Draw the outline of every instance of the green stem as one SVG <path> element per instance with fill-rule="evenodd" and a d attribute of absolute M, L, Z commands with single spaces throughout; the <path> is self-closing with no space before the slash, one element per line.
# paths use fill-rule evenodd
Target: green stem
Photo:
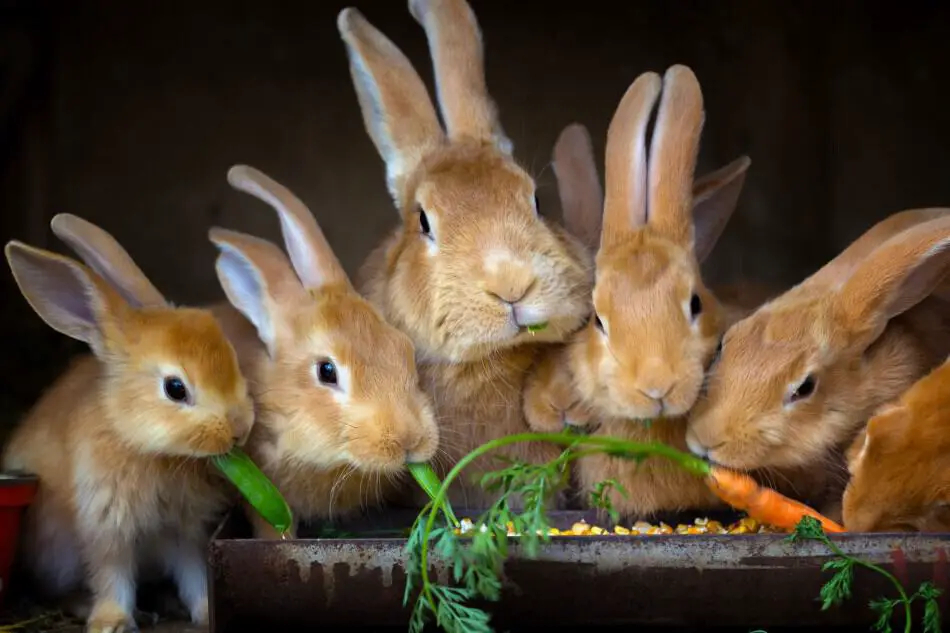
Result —
<path fill-rule="evenodd" d="M 890 581 L 896 589 L 900 597 L 904 607 L 905 615 L 905 633 L 911 633 L 912 629 L 912 621 L 911 602 L 905 590 L 899 580 L 892 574 L 878 565 L 850 556 L 842 551 L 837 545 L 825 536 L 821 540 L 834 553 L 840 557 L 851 560 L 856 564 L 880 574 Z"/>
<path fill-rule="evenodd" d="M 437 606 L 431 591 L 428 570 L 428 545 L 435 518 L 445 501 L 451 482 L 455 480 L 464 468 L 483 455 L 511 444 L 530 442 L 548 442 L 565 446 L 590 445 L 608 449 L 610 454 L 622 454 L 630 457 L 649 456 L 660 456 L 671 460 L 690 472 L 698 476 L 705 476 L 711 473 L 711 466 L 701 459 L 673 448 L 663 443 L 645 443 L 633 442 L 611 437 L 599 436 L 586 436 L 567 433 L 524 433 L 497 438 L 476 448 L 459 460 L 442 481 L 442 485 L 432 499 L 429 515 L 423 532 L 420 558 L 423 593 L 434 613 L 437 613 Z"/>

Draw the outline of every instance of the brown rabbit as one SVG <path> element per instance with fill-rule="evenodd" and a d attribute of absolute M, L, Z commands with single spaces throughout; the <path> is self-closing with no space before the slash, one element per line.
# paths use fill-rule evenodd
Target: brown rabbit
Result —
<path fill-rule="evenodd" d="M 698 181 L 693 181 L 703 118 L 702 95 L 694 74 L 685 66 L 673 66 L 662 81 L 656 73 L 644 73 L 631 86 L 619 104 L 608 131 L 606 166 L 606 196 L 593 295 L 595 318 L 563 350 L 553 351 L 542 361 L 526 387 L 524 406 L 528 423 L 538 430 L 557 431 L 563 423 L 597 426 L 596 433 L 646 442 L 661 441 L 686 450 L 684 416 L 697 400 L 706 369 L 729 317 L 702 280 L 699 265 L 711 250 L 734 211 L 750 161 L 744 156 Z M 645 515 L 659 511 L 718 505 L 718 501 L 701 481 L 659 458 L 638 464 L 598 454 L 578 461 L 577 474 L 585 494 L 606 479 L 616 479 L 629 494 L 613 494 L 613 505 L 624 515 Z M 566 218 L 586 218 L 571 230 L 586 231 L 601 201 L 589 136 L 579 125 L 566 128 L 555 148 L 554 164 Z M 648 122 L 662 88 L 663 93 L 649 155 L 645 146 Z M 593 242 L 589 232 L 584 242 Z"/>
<path fill-rule="evenodd" d="M 942 532 L 950 531 L 950 374 L 950 362 L 944 362 L 903 394 L 897 402 L 883 407 L 859 434 L 848 452 L 849 469 L 852 476 L 843 497 L 843 513 L 846 529 L 857 532 L 888 531 L 919 531 Z"/>
<path fill-rule="evenodd" d="M 420 388 L 412 344 L 407 336 L 384 321 L 376 309 L 356 293 L 308 208 L 283 186 L 251 167 L 235 166 L 228 173 L 229 184 L 268 203 L 278 214 L 290 260 L 271 242 L 215 227 L 209 235 L 220 251 L 215 269 L 229 300 L 255 328 L 263 346 L 240 352 L 259 414 L 247 450 L 281 490 L 299 519 L 325 518 L 383 500 L 408 462 L 426 462 L 434 457 L 440 440 L 430 401 Z M 252 513 L 259 536 L 273 536 L 271 529 Z M 224 318 L 226 330 L 243 340 L 239 324 Z"/>
<path fill-rule="evenodd" d="M 21 292 L 40 317 L 55 330 L 89 344 L 94 355 L 80 358 L 43 396 L 14 433 L 3 455 L 3 469 L 35 472 L 41 481 L 38 496 L 26 514 L 22 561 L 46 591 L 59 596 L 89 588 L 94 598 L 86 630 L 107 633 L 133 629 L 136 578 L 158 568 L 175 578 L 181 598 L 196 623 L 207 623 L 208 612 L 205 550 L 209 526 L 231 501 L 230 490 L 202 457 L 224 453 L 245 438 L 253 422 L 253 408 L 234 351 L 211 314 L 204 310 L 170 307 L 153 288 L 114 288 L 97 274 L 69 258 L 13 241 L 6 245 L 5 254 Z M 117 261 L 131 261 L 123 250 Z"/>
<path fill-rule="evenodd" d="M 428 397 L 420 391 L 411 342 L 405 335 L 385 323 L 374 308 L 355 292 L 309 209 L 286 188 L 252 167 L 234 166 L 228 173 L 229 184 L 264 201 L 277 212 L 290 261 L 276 245 L 256 237 L 214 227 L 209 236 L 219 249 L 216 270 L 231 304 L 212 308 L 235 346 L 258 410 L 257 420 L 246 450 L 283 492 L 298 519 L 326 518 L 381 501 L 407 461 L 429 461 L 438 447 L 438 434 Z M 55 224 L 53 229 L 92 265 L 115 259 L 115 242 L 105 233 L 75 222 Z M 149 282 L 137 268 L 111 266 L 123 274 L 109 276 L 114 286 L 143 289 Z M 259 538 L 278 536 L 252 509 L 247 513 Z"/>
<path fill-rule="evenodd" d="M 950 268 L 950 209 L 924 209 L 900 212 L 875 226 L 816 274 L 731 327 L 725 334 L 719 357 L 710 373 L 707 392 L 690 417 L 687 442 L 693 453 L 734 469 L 795 468 L 826 475 L 835 484 L 833 465 L 840 464 L 841 452 L 878 406 L 892 400 L 947 357 L 950 348 L 948 304 L 932 294 Z"/>
<path fill-rule="evenodd" d="M 385 163 L 388 187 L 403 222 L 369 258 L 363 270 L 367 295 L 389 321 L 407 333 L 415 344 L 423 386 L 433 396 L 443 445 L 451 462 L 487 440 L 527 430 L 520 406 L 524 377 L 545 343 L 561 342 L 589 317 L 592 261 L 582 244 L 538 215 L 534 180 L 512 159 L 512 144 L 501 129 L 494 104 L 485 87 L 481 35 L 473 11 L 464 0 L 410 0 L 408 9 L 426 31 L 434 64 L 437 90 L 445 127 L 444 132 L 424 84 L 404 54 L 354 8 L 342 10 L 337 21 L 349 58 L 351 71 L 366 129 Z M 530 461 L 548 461 L 561 452 L 559 446 L 512 445 L 506 455 Z M 474 506 L 488 501 L 478 486 L 464 480 L 450 493 L 453 503 Z M 490 456 L 473 465 L 475 472 L 490 467 Z"/>

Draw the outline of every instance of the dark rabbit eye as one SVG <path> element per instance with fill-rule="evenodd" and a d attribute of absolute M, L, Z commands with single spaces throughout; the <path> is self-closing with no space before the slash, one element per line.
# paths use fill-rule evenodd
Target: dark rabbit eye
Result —
<path fill-rule="evenodd" d="M 338 381 L 336 367 L 330 360 L 324 360 L 319 363 L 318 368 L 318 377 L 321 383 L 329 385 L 336 385 Z"/>
<path fill-rule="evenodd" d="M 604 328 L 603 323 L 599 316 L 595 314 L 595 325 L 599 331 L 600 330 L 602 333 L 606 333 Z"/>
<path fill-rule="evenodd" d="M 174 376 L 164 378 L 164 393 L 169 400 L 180 403 L 187 402 L 189 398 L 188 390 L 183 381 L 179 378 Z"/>
<path fill-rule="evenodd" d="M 690 301 L 690 310 L 691 318 L 695 318 L 701 314 L 703 307 L 702 302 L 698 294 L 693 294 Z"/>
<path fill-rule="evenodd" d="M 540 206 L 538 197 L 535 193 L 534 197 L 535 209 L 536 214 L 540 214 Z"/>
<path fill-rule="evenodd" d="M 420 210 L 419 214 L 420 216 L 420 227 L 423 234 L 427 236 L 431 236 L 431 228 L 425 211 Z"/>
<path fill-rule="evenodd" d="M 816 379 L 812 375 L 808 375 L 799 385 L 792 394 L 790 400 L 794 402 L 804 399 L 812 395 L 816 389 L 817 383 Z"/>

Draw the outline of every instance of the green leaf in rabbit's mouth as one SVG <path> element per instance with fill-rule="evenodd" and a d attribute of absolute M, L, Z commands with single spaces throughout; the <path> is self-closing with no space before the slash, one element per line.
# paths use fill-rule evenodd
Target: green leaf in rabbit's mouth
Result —
<path fill-rule="evenodd" d="M 543 331 L 547 326 L 547 322 L 541 322 L 543 323 L 534 324 L 526 326 L 525 328 L 529 333 L 534 334 Z"/>

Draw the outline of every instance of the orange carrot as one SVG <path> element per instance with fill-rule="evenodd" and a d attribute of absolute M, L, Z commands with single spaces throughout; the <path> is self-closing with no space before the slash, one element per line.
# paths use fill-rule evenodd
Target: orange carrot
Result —
<path fill-rule="evenodd" d="M 771 489 L 760 486 L 749 475 L 713 466 L 706 479 L 707 485 L 721 499 L 734 508 L 747 512 L 749 516 L 762 523 L 784 529 L 793 530 L 804 516 L 809 516 L 818 520 L 826 532 L 845 532 L 843 527 L 805 505 L 789 498 Z"/>

